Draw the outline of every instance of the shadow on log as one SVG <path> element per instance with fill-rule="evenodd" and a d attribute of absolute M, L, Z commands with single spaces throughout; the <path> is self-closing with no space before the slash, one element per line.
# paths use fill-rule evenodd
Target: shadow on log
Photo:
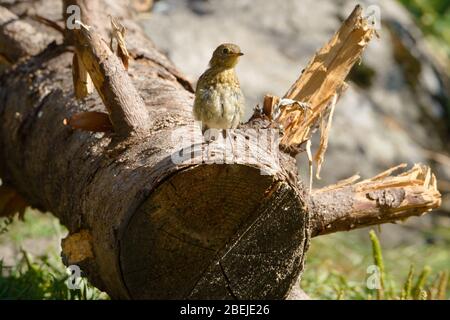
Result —
<path fill-rule="evenodd" d="M 12 60 L 0 79 L 0 175 L 5 183 L 14 187 L 33 207 L 52 212 L 69 230 L 69 236 L 63 242 L 63 256 L 66 263 L 79 265 L 93 284 L 117 299 L 280 299 L 288 297 L 301 272 L 311 236 L 384 222 L 390 222 L 430 210 L 440 204 L 440 196 L 435 187 L 435 178 L 427 168 L 421 167 L 396 184 L 386 174 L 375 178 L 370 190 L 349 180 L 327 189 L 311 191 L 297 179 L 295 151 L 299 153 L 313 126 L 326 115 L 329 105 L 316 96 L 317 105 L 310 105 L 311 111 L 320 110 L 313 119 L 307 133 L 299 135 L 293 124 L 283 137 L 285 152 L 280 152 L 273 131 L 289 121 L 289 108 L 285 108 L 280 119 L 255 112 L 251 121 L 232 133 L 232 143 L 221 141 L 204 143 L 200 130 L 191 117 L 193 94 L 191 85 L 153 45 L 131 19 L 128 1 L 89 1 L 89 8 L 101 7 L 102 11 L 82 11 L 82 21 L 92 26 L 71 32 L 67 30 L 65 43 L 52 43 L 42 51 L 37 44 L 26 47 L 30 51 L 18 53 L 23 60 Z M 108 15 L 124 18 L 122 22 L 127 31 L 126 40 L 131 59 L 127 71 L 106 44 Z M 64 120 L 86 112 L 107 113 L 111 122 L 106 133 L 84 132 L 64 125 Z M 76 101 L 72 73 L 74 54 L 78 55 L 77 63 L 88 72 L 97 90 Z M 339 32 L 366 27 L 358 6 Z M 350 66 L 346 66 L 338 83 L 333 84 L 332 94 L 339 94 Z M 76 4 L 85 9 L 88 1 L 65 1 L 65 5 Z M 102 125 L 108 124 L 105 116 L 97 116 Z M 391 214 L 395 208 L 402 208 L 402 215 Z M 335 205 L 344 197 L 346 205 Z M 333 67 L 324 77 L 333 76 Z M 348 21 L 363 23 L 356 27 Z M 351 36 L 341 41 L 355 41 Z M 390 200 L 392 187 L 396 196 Z"/>

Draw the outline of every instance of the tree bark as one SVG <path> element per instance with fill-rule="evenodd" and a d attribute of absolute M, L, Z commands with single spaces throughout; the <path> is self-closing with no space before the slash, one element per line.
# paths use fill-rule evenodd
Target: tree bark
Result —
<path fill-rule="evenodd" d="M 193 122 L 191 111 L 193 100 L 192 86 L 164 55 L 159 52 L 131 19 L 128 2 L 102 0 L 95 19 L 83 10 L 83 22 L 92 21 L 93 28 L 90 34 L 71 33 L 64 43 L 52 43 L 35 56 L 35 45 L 17 54 L 28 59 L 10 61 L 13 65 L 0 79 L 0 176 L 5 183 L 13 186 L 33 207 L 52 212 L 69 229 L 69 235 L 62 244 L 65 263 L 79 265 L 94 285 L 118 299 L 213 299 L 276 299 L 297 296 L 289 293 L 300 275 L 311 236 L 325 233 L 321 228 L 325 220 L 328 230 L 344 230 L 338 217 L 351 217 L 355 211 L 352 190 L 344 189 L 332 190 L 333 196 L 323 197 L 318 190 L 312 193 L 298 181 L 295 160 L 291 155 L 279 151 L 267 129 L 272 123 L 263 115 L 255 115 L 249 123 L 232 133 L 233 143 L 203 143 L 199 127 Z M 127 73 L 118 59 L 111 55 L 99 37 L 107 37 L 107 14 L 122 18 L 127 31 L 127 46 L 132 58 Z M 115 132 L 94 133 L 75 130 L 63 124 L 65 119 L 85 111 L 108 112 Z M 98 90 L 81 101 L 75 99 L 71 68 L 75 51 L 80 57 Z M 327 209 L 332 208 L 340 193 L 348 195 L 348 206 L 328 218 Z M 385 212 L 379 197 L 368 198 L 372 211 Z M 439 204 L 417 200 L 415 210 L 423 212 Z M 65 5 L 74 4 L 86 7 L 88 1 L 65 1 Z M 375 218 L 359 222 L 358 227 L 371 224 Z M 432 185 L 429 178 L 425 188 L 431 189 Z M 75 48 L 66 44 L 75 42 Z M 421 176 L 416 181 L 427 179 Z"/>

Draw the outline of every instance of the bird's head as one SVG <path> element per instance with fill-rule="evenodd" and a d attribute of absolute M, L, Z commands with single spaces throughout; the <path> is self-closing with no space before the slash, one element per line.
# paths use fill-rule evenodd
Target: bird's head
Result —
<path fill-rule="evenodd" d="M 210 66 L 213 67 L 232 68 L 238 63 L 239 57 L 243 55 L 241 51 L 240 47 L 234 44 L 226 43 L 227 44 L 222 44 L 216 48 L 210 61 Z"/>

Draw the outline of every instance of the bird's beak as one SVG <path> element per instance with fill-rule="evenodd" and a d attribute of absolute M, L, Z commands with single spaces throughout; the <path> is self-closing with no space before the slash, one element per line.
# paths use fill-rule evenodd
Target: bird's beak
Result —
<path fill-rule="evenodd" d="M 241 52 L 240 52 L 236 55 L 239 56 L 243 56 L 245 54 Z"/>

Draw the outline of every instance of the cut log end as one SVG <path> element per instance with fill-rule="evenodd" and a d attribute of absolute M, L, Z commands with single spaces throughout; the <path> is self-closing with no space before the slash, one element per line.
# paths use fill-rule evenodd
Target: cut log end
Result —
<path fill-rule="evenodd" d="M 241 165 L 200 165 L 173 176 L 159 186 L 131 218 L 121 237 L 121 250 L 120 261 L 124 283 L 131 298 L 167 299 L 213 299 L 271 299 L 284 298 L 297 278 L 303 262 L 303 248 L 310 238 L 304 233 L 307 216 L 295 191 L 286 182 L 278 181 L 272 176 L 261 176 L 259 169 Z"/>

